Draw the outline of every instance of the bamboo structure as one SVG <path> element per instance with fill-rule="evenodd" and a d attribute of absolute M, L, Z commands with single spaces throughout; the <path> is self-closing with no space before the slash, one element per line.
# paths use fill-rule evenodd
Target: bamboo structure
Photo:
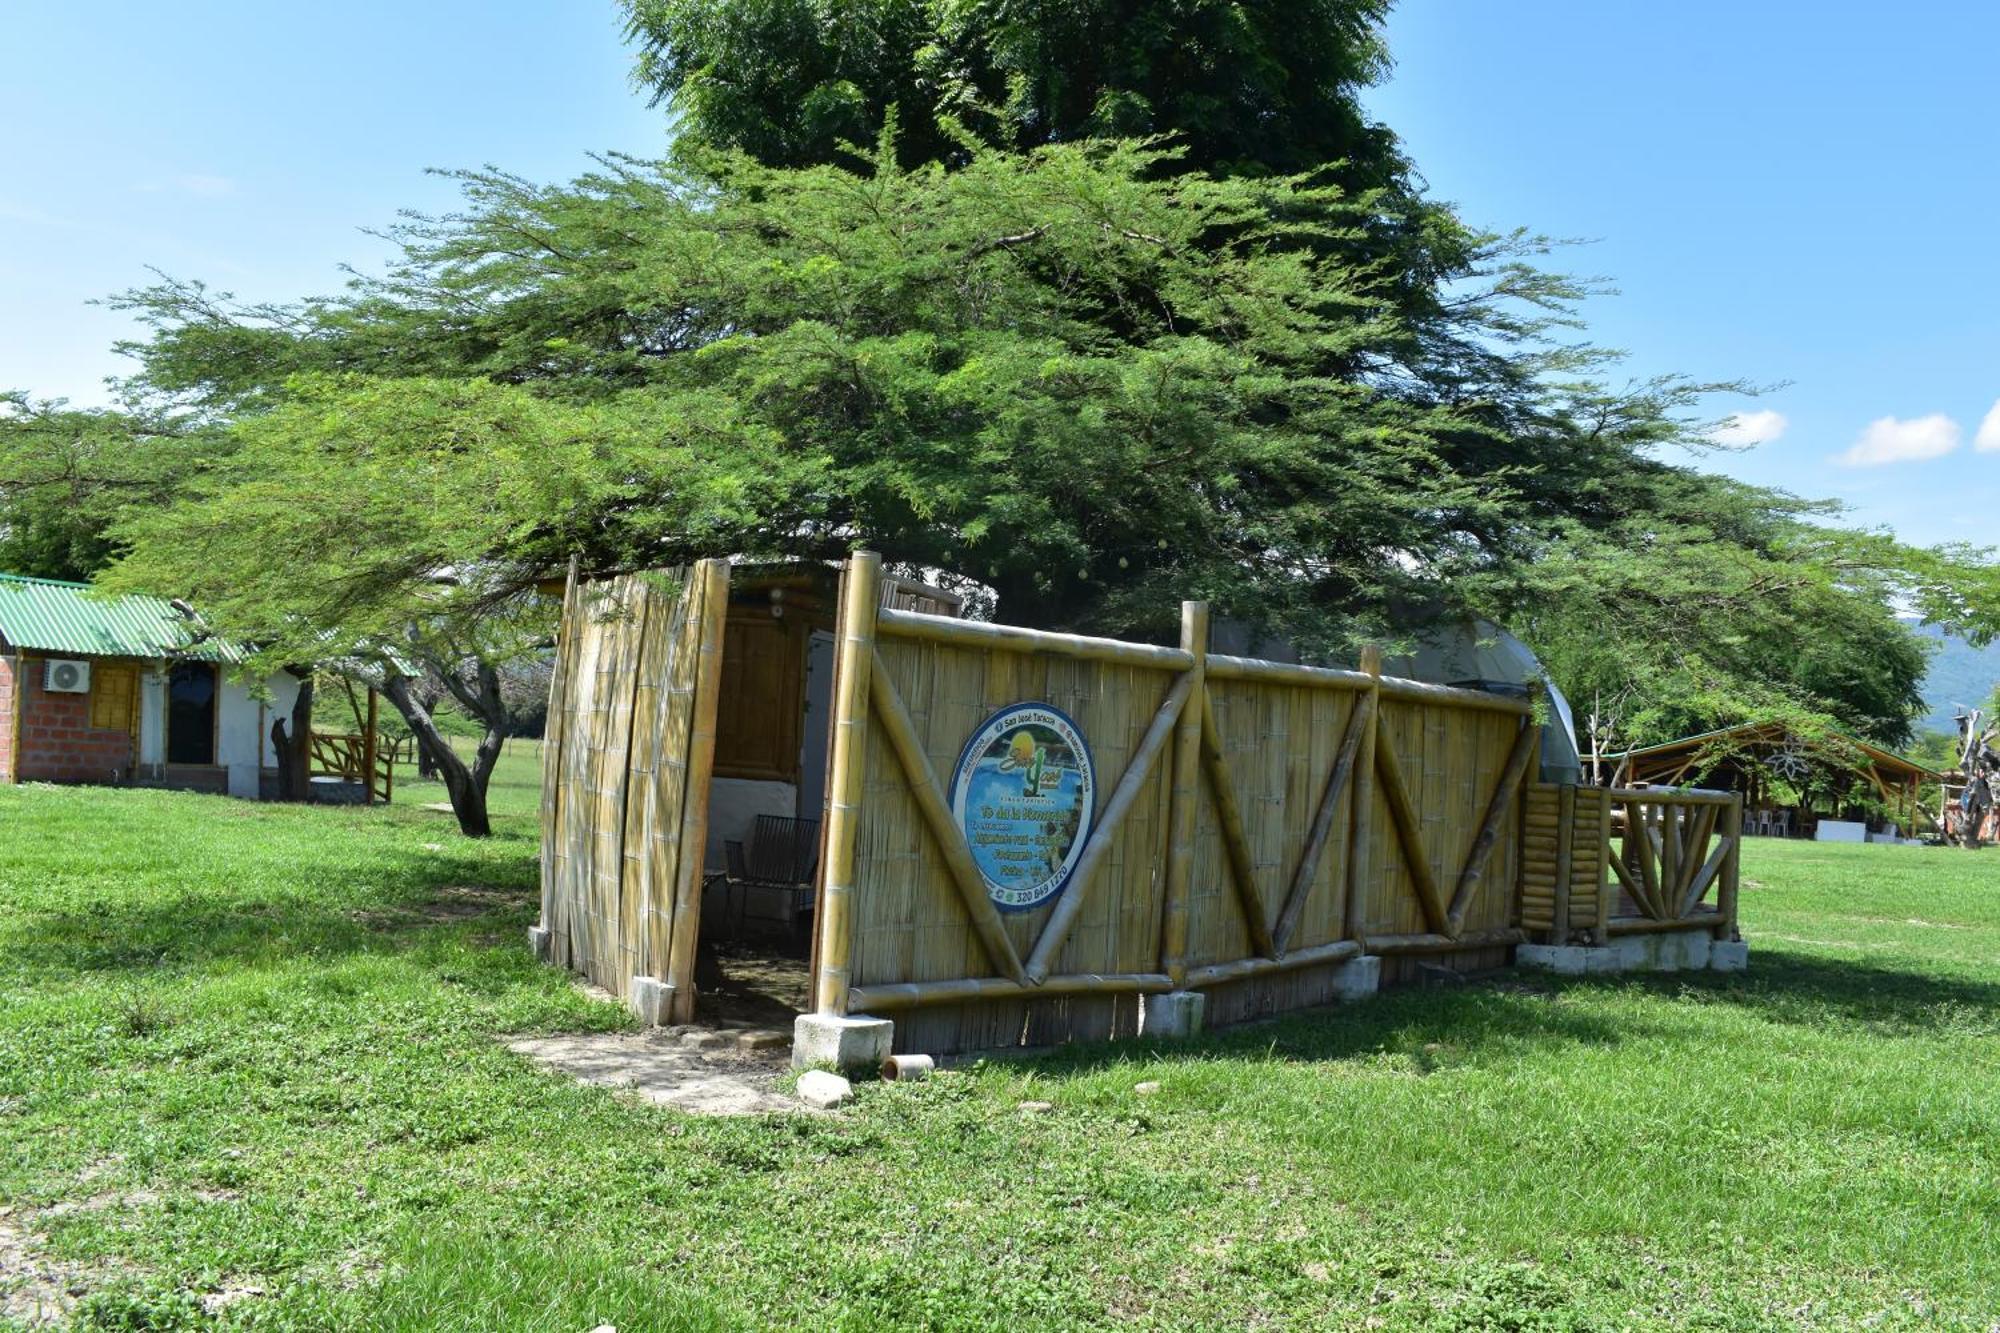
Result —
<path fill-rule="evenodd" d="M 1531 700 L 1386 678 L 1373 648 L 1355 672 L 1210 654 L 1208 607 L 1184 603 L 1179 644 L 1169 647 L 965 621 L 888 596 L 879 558 L 860 552 L 846 567 L 835 638 L 826 806 L 814 914 L 811 1007 L 824 1014 L 894 1013 L 898 1050 L 928 1054 L 1136 1034 L 1147 998 L 1176 990 L 1203 990 L 1213 1023 L 1323 1003 L 1336 993 L 1341 969 L 1363 953 L 1482 966 L 1550 924 L 1532 855 L 1561 823 L 1532 779 L 1539 738 Z M 660 979 L 676 1022 L 690 1013 L 717 699 L 735 677 L 720 659 L 730 570 L 720 561 L 669 574 L 568 581 L 544 758 L 543 922 L 552 958 L 625 995 L 636 976 Z M 988 881 L 995 842 L 975 843 L 967 813 L 967 751 L 991 721 L 1021 707 L 1049 710 L 1076 734 L 1056 781 L 1073 783 L 1072 824 L 1036 824 L 1033 857 L 1060 854 L 1047 896 L 1014 902 Z M 1566 898 L 1575 923 L 1601 931 L 1607 898 L 1574 885 Z M 1604 839 L 1595 831 L 1571 848 L 1575 874 L 1603 868 Z M 1025 797 L 986 797 L 1039 813 L 1043 762 L 1036 757 Z M 1728 856 L 1710 878 L 1727 882 Z"/>
<path fill-rule="evenodd" d="M 702 855 L 719 677 L 720 623 L 727 604 L 728 563 L 706 560 L 691 568 L 586 583 L 573 570 L 566 586 L 544 751 L 541 929 L 547 931 L 549 957 L 620 996 L 630 995 L 634 978 L 652 978 L 671 988 L 668 1013 L 678 1022 L 693 1013 L 693 952 L 698 938 Z"/>
<path fill-rule="evenodd" d="M 1617 935 L 1686 929 L 1710 929 L 1721 939 L 1736 938 L 1743 800 L 1739 793 L 1698 790 L 1576 788 L 1534 784 L 1529 791 L 1522 825 L 1521 925 L 1533 937 L 1564 945 L 1580 935 L 1600 944 Z"/>
<path fill-rule="evenodd" d="M 856 918 L 855 899 L 857 842 L 868 725 L 870 674 L 875 657 L 875 633 L 880 601 L 880 557 L 871 552 L 861 552 L 850 562 L 843 587 L 833 722 L 830 797 L 826 822 L 817 934 L 815 996 L 819 1013 L 847 1013 Z"/>
<path fill-rule="evenodd" d="M 1373 651 L 1360 672 L 1298 666 L 1207 653 L 1207 608 L 1184 605 L 1181 643 L 1172 649 L 878 608 L 867 628 L 843 627 L 842 636 L 873 635 L 868 728 L 884 740 L 863 753 L 850 925 L 828 910 L 818 926 L 821 960 L 841 957 L 840 935 L 852 932 L 845 1011 L 895 1013 L 897 1048 L 931 1053 L 1136 1033 L 1143 998 L 1177 988 L 1208 991 L 1211 1022 L 1324 1002 L 1339 966 L 1364 952 L 1482 956 L 1515 943 L 1519 815 L 1538 738 L 1528 700 L 1381 678 Z M 993 912 L 942 780 L 985 719 L 1020 701 L 1037 701 L 1072 717 L 1093 751 L 1101 797 L 1066 885 L 1052 901 L 1026 911 Z M 827 902 L 841 870 L 829 835 Z M 853 778 L 837 755 L 831 785 L 840 793 Z"/>

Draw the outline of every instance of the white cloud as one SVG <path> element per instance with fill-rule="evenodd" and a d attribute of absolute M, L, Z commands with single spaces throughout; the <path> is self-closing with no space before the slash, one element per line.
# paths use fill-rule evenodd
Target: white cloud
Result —
<path fill-rule="evenodd" d="M 1709 438 L 1719 444 L 1734 447 L 1749 447 L 1769 443 L 1781 437 L 1789 426 L 1788 419 L 1781 413 L 1771 409 L 1753 412 L 1735 414 L 1711 433 Z"/>
<path fill-rule="evenodd" d="M 1872 466 L 1934 459 L 1951 453 L 1958 447 L 1963 432 L 1957 422 L 1942 413 L 1904 420 L 1891 416 L 1872 421 L 1852 447 L 1834 460 L 1845 466 Z"/>
<path fill-rule="evenodd" d="M 2000 401 L 1996 401 L 1992 408 L 1985 415 L 1975 435 L 1974 448 L 1981 452 L 1993 452 L 2000 451 Z"/>

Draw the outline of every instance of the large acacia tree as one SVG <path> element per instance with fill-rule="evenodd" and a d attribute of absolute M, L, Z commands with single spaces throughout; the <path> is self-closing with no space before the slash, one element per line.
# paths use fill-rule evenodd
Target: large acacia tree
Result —
<path fill-rule="evenodd" d="M 149 383 L 235 417 L 238 456 L 189 503 L 136 522 L 134 580 L 173 579 L 219 606 L 253 563 L 321 599 L 288 607 L 304 624 L 360 623 L 381 637 L 440 599 L 441 571 L 478 571 L 461 607 L 500 607 L 575 554 L 596 569 L 671 564 L 716 551 L 832 558 L 865 541 L 900 563 L 958 570 L 997 591 L 1001 616 L 1129 634 L 1167 633 L 1178 597 L 1194 594 L 1323 654 L 1405 629 L 1412 614 L 1496 613 L 1526 624 L 1573 684 L 1671 694 L 1677 707 L 1630 713 L 1642 734 L 1723 706 L 1789 702 L 1889 738 L 1916 679 L 1901 665 L 1855 681 L 1810 663 L 1897 645 L 1886 592 L 1970 619 L 1986 604 L 1978 568 L 1817 527 L 1815 507 L 1667 463 L 1658 452 L 1694 435 L 1699 386 L 1670 380 L 1616 392 L 1582 377 L 1591 359 L 1546 342 L 1563 285 L 1508 264 L 1468 274 L 1451 316 L 1415 328 L 1381 273 L 1335 243 L 1374 206 L 1322 178 L 1225 178 L 1176 171 L 1170 149 L 1114 140 L 902 168 L 891 141 L 861 164 L 775 169 L 739 154 L 691 153 L 666 164 L 618 160 L 563 188 L 473 173 L 462 213 L 403 227 L 404 262 L 382 279 L 275 317 L 172 284 L 133 297 L 159 327 L 144 356 Z M 271 543 L 245 540 L 242 568 L 174 555 L 277 525 L 297 563 L 274 568 Z M 284 496 L 268 515 L 230 516 L 246 495 Z M 1785 648 L 1798 634 L 1822 636 L 1816 655 Z M 1615 625 L 1614 654 L 1590 646 Z"/>

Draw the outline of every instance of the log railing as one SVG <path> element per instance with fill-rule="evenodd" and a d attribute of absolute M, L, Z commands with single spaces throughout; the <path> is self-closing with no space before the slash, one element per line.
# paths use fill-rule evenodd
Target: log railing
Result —
<path fill-rule="evenodd" d="M 386 749 L 371 743 L 369 735 L 337 734 L 311 732 L 309 749 L 310 777 L 332 777 L 364 786 L 368 803 L 392 800 L 397 746 L 393 743 Z"/>
<path fill-rule="evenodd" d="M 1720 939 L 1736 938 L 1743 804 L 1741 793 L 1692 789 L 1613 788 L 1606 792 L 1609 809 L 1603 830 L 1606 863 L 1621 889 L 1608 929 L 1614 935 L 1708 925 Z"/>

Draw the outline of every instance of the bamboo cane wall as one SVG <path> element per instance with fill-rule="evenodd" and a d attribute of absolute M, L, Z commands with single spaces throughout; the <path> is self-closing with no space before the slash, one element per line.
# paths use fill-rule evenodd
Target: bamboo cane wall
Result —
<path fill-rule="evenodd" d="M 542 923 L 550 932 L 551 959 L 623 997 L 635 976 L 678 979 L 692 968 L 692 921 L 677 934 L 676 917 L 690 910 L 690 878 L 698 892 L 701 840 L 689 837 L 690 786 L 707 784 L 695 742 L 703 717 L 696 697 L 719 596 L 707 565 L 585 584 L 572 579 L 566 595 L 544 744 Z"/>
<path fill-rule="evenodd" d="M 843 593 L 814 963 L 815 1005 L 823 1012 L 893 1012 L 899 1048 L 932 1054 L 1134 1034 L 1146 996 L 1174 989 L 1202 989 L 1215 1024 L 1329 1000 L 1339 966 L 1363 952 L 1383 955 L 1391 980 L 1423 959 L 1478 966 L 1501 963 L 1518 934 L 1523 806 L 1538 739 L 1530 703 L 1380 677 L 1379 668 L 1340 672 L 1208 655 L 1206 607 L 1188 603 L 1178 650 L 983 625 L 884 604 L 879 561 L 859 556 Z M 690 1013 L 705 811 L 727 598 L 727 567 L 707 561 L 695 569 L 569 585 L 544 748 L 543 918 L 552 959 L 625 996 L 635 976 L 666 980 L 677 1022 Z M 996 912 L 946 808 L 945 785 L 967 740 L 997 709 L 1032 700 L 1062 709 L 1087 737 L 1097 772 L 1097 813 L 1075 879 L 1050 902 L 1025 913 Z"/>
<path fill-rule="evenodd" d="M 1614 908 L 1605 853 L 1610 805 L 1606 789 L 1558 786 L 1538 783 L 1530 786 L 1525 808 L 1520 899 L 1521 926 L 1537 938 L 1564 944 L 1579 931 L 1600 942 L 1605 938 Z"/>
<path fill-rule="evenodd" d="M 1174 731 L 1200 740 L 1201 708 L 1210 708 L 1217 754 L 1193 744 L 1163 746 L 1091 879 L 1073 881 L 1051 905 L 998 917 L 1013 958 L 997 958 L 984 942 L 937 834 L 920 808 L 910 767 L 875 725 L 869 733 L 856 829 L 850 981 L 855 1009 L 896 1007 L 898 1048 L 933 1053 L 1128 1035 L 1137 1030 L 1142 995 L 1185 985 L 1207 991 L 1212 1023 L 1326 1002 L 1336 965 L 1374 945 L 1502 962 L 1515 909 L 1520 777 L 1536 736 L 1524 712 L 1444 689 L 1395 697 L 1361 673 L 1297 671 L 1292 681 L 1245 675 L 1266 665 L 1219 659 L 1210 673 L 1198 653 L 1156 664 L 1092 658 L 1090 642 L 1018 632 L 1012 644 L 928 638 L 923 617 L 903 617 L 874 644 L 875 691 L 892 695 L 909 719 L 934 783 L 952 771 L 965 740 L 997 709 L 1027 700 L 1050 703 L 1077 721 L 1096 758 L 1100 813 L 1185 676 L 1198 676 Z M 1360 758 L 1362 732 L 1400 774 L 1433 901 L 1422 901 L 1376 763 Z M 1173 923 L 1176 788 L 1198 754 L 1203 767 L 1192 775 L 1184 927 Z M 1066 897 L 1082 895 L 1038 985 L 1007 984 L 1007 970 L 1036 953 Z M 1227 786 L 1252 887 L 1239 883 L 1218 792 Z M 1328 826 L 1302 888 L 1300 867 L 1318 822 Z M 1346 749 L 1354 752 L 1330 808 L 1321 811 Z M 1462 895 L 1457 892 L 1473 860 L 1480 871 Z M 975 999 L 950 983 L 985 987 Z M 1324 963 L 1294 965 L 1328 951 Z M 1446 903 L 1460 909 L 1447 928 Z M 1484 856 L 1472 855 L 1487 828 Z"/>

